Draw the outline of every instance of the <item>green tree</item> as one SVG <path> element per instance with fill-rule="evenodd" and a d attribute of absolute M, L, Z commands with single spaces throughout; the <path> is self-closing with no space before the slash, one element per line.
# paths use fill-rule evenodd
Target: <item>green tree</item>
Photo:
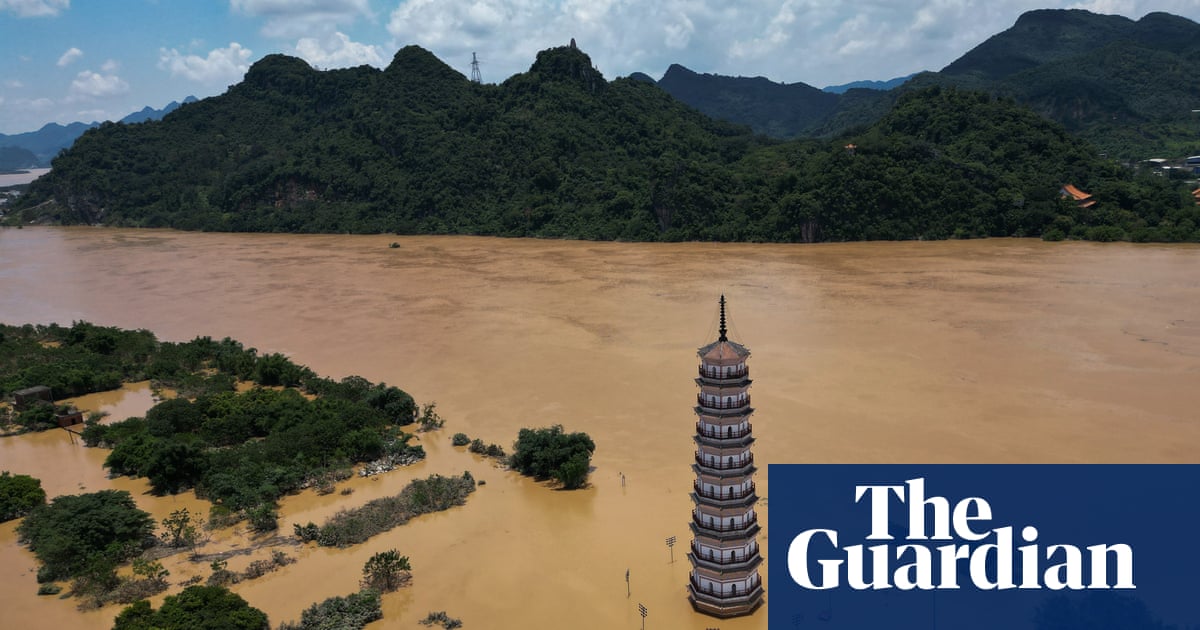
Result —
<path fill-rule="evenodd" d="M 138 509 L 130 494 L 126 491 L 104 490 L 96 493 L 58 496 L 51 503 L 34 508 L 17 529 L 21 541 L 27 544 L 43 564 L 44 570 L 38 573 L 46 581 L 79 575 L 98 556 L 117 563 L 134 555 L 153 540 L 154 521 L 148 513 Z"/>
<path fill-rule="evenodd" d="M 382 592 L 392 592 L 409 580 L 411 576 L 411 566 L 407 556 L 400 556 L 397 550 L 393 549 L 387 551 L 376 553 L 364 564 L 362 584 L 364 588 L 373 588 Z"/>
<path fill-rule="evenodd" d="M 148 630 L 152 628 L 160 630 L 269 630 L 268 616 L 260 610 L 252 607 L 241 597 L 223 587 L 193 585 L 176 595 L 168 596 L 158 610 L 154 610 L 146 601 L 138 602 L 124 609 L 115 620 L 113 630 Z"/>
<path fill-rule="evenodd" d="M 555 478 L 567 489 L 576 489 L 585 485 L 590 467 L 590 458 L 595 449 L 595 444 L 586 433 L 579 432 L 568 434 L 564 433 L 561 424 L 547 428 L 535 429 L 524 428 L 520 430 L 509 464 L 521 473 L 540 479 Z"/>
<path fill-rule="evenodd" d="M 139 558 L 135 558 L 132 562 L 132 570 L 133 574 L 151 582 L 162 586 L 166 586 L 166 578 L 170 574 L 160 562 Z"/>
<path fill-rule="evenodd" d="M 161 523 L 164 531 L 161 537 L 164 544 L 173 547 L 188 547 L 194 549 L 198 538 L 198 530 L 187 508 L 182 508 L 171 513 L 168 517 L 163 519 Z"/>
<path fill-rule="evenodd" d="M 577 489 L 586 484 L 590 466 L 590 458 L 582 452 L 576 452 L 556 469 L 553 474 L 554 478 L 563 484 L 564 489 Z"/>
<path fill-rule="evenodd" d="M 21 517 L 27 514 L 33 509 L 45 503 L 46 493 L 42 488 L 40 480 L 27 475 L 12 475 L 7 471 L 3 471 L 0 475 L 0 522 L 6 521 Z"/>
<path fill-rule="evenodd" d="M 304 611 L 299 623 L 283 623 L 278 630 L 359 630 L 369 623 L 382 618 L 381 600 L 379 591 L 372 589 L 365 589 L 356 593 L 343 597 L 331 597 L 318 604 L 314 604 Z"/>

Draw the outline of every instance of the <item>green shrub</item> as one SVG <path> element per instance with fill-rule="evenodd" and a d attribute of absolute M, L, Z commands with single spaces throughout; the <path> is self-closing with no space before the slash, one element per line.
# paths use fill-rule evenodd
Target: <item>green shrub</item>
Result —
<path fill-rule="evenodd" d="M 411 481 L 398 495 L 373 500 L 358 508 L 340 511 L 318 528 L 312 523 L 302 526 L 294 525 L 295 534 L 303 541 L 315 540 L 319 545 L 343 547 L 363 542 L 373 536 L 403 524 L 413 517 L 421 514 L 444 510 L 464 503 L 466 498 L 475 488 L 475 481 L 468 471 L 460 477 L 445 477 L 437 475 Z"/>
<path fill-rule="evenodd" d="M 266 614 L 250 605 L 238 595 L 220 586 L 197 586 L 190 586 L 177 595 L 168 596 L 158 610 L 154 610 L 146 600 L 139 601 L 124 609 L 115 619 L 113 630 L 241 630 L 269 630 L 269 623 Z"/>
<path fill-rule="evenodd" d="M 100 559 L 113 563 L 122 561 L 137 554 L 142 548 L 153 543 L 154 522 L 148 513 L 138 509 L 130 494 L 126 491 L 104 490 L 96 493 L 58 496 L 51 503 L 34 508 L 17 529 L 21 541 L 27 543 L 43 564 L 45 571 L 39 570 L 39 578 L 58 579 L 78 576 L 93 570 Z"/>
<path fill-rule="evenodd" d="M 560 424 L 548 428 L 536 429 L 521 429 L 509 464 L 521 473 L 540 479 L 555 478 L 567 489 L 576 489 L 585 485 L 590 468 L 590 458 L 595 449 L 595 444 L 587 434 L 581 432 L 565 434 Z"/>
<path fill-rule="evenodd" d="M 46 494 L 42 488 L 40 480 L 27 475 L 11 475 L 8 471 L 0 472 L 0 523 L 24 516 L 37 507 L 45 504 Z"/>
<path fill-rule="evenodd" d="M 382 618 L 382 613 L 380 593 L 372 589 L 365 589 L 356 593 L 343 597 L 331 597 L 318 604 L 314 604 L 302 613 L 301 620 L 297 623 L 282 623 L 278 630 L 359 630 L 369 623 Z"/>
<path fill-rule="evenodd" d="M 455 433 L 452 439 L 452 446 L 464 446 L 470 444 L 470 438 L 464 433 Z"/>

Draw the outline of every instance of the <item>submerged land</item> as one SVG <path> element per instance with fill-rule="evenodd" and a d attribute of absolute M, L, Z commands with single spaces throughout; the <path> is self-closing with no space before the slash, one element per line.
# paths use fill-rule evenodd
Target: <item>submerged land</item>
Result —
<path fill-rule="evenodd" d="M 7 270 L 0 322 L 85 320 L 127 328 L 153 328 L 161 339 L 183 341 L 204 334 L 283 354 L 337 380 L 352 374 L 401 386 L 420 400 L 436 400 L 447 427 L 420 439 L 427 459 L 384 475 L 346 480 L 328 496 L 309 490 L 279 499 L 279 523 L 322 523 L 336 512 L 399 493 L 411 480 L 470 471 L 483 484 L 461 507 L 424 516 L 353 547 L 286 547 L 297 562 L 231 588 L 277 623 L 328 597 L 354 592 L 369 556 L 393 548 L 412 559 L 412 585 L 382 598 L 384 624 L 408 624 L 442 609 L 471 627 L 526 628 L 531 618 L 590 629 L 637 623 L 639 600 L 666 626 L 701 630 L 713 621 L 693 613 L 686 599 L 687 563 L 670 561 L 664 537 L 686 539 L 692 477 L 695 350 L 716 334 L 715 296 L 724 291 L 730 299 L 731 336 L 753 351 L 756 453 L 758 463 L 835 462 L 1189 462 L 1200 439 L 1192 414 L 1200 400 L 1192 384 L 1200 348 L 1200 290 L 1193 278 L 1200 251 L 1193 245 L 1046 243 L 1033 239 L 798 245 L 597 243 L 495 238 L 232 234 L 93 228 L 0 229 L 0 268 Z M 190 493 L 155 497 L 146 479 L 106 478 L 103 450 L 79 447 L 60 430 L 3 439 L 4 468 L 41 479 L 48 496 L 124 488 L 159 522 L 181 507 L 205 515 L 209 505 Z M 589 488 L 563 493 L 450 443 L 455 431 L 507 447 L 522 427 L 556 424 L 590 434 L 597 444 Z M 15 543 L 14 523 L 0 525 L 5 607 L 14 623 L 79 628 L 111 628 L 114 607 L 81 613 L 70 600 L 38 596 L 34 556 Z M 243 571 L 270 552 L 245 528 L 214 537 L 214 549 L 231 552 L 229 570 Z M 148 388 L 78 399 L 79 406 L 141 416 L 151 401 Z M 172 583 L 212 571 L 184 560 L 170 568 Z M 769 522 L 770 482 L 759 473 L 760 517 Z M 766 616 L 720 623 L 722 628 L 765 628 Z M 624 570 L 630 569 L 633 597 L 625 598 Z M 760 540 L 765 555 L 772 542 L 768 526 Z"/>

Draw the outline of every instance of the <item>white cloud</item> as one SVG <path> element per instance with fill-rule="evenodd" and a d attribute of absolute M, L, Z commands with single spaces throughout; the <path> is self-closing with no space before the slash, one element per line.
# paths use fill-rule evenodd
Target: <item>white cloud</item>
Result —
<path fill-rule="evenodd" d="M 113 117 L 108 114 L 107 110 L 97 109 L 91 109 L 87 110 L 75 111 L 76 120 L 83 121 L 98 121 L 111 120 Z"/>
<path fill-rule="evenodd" d="M 368 0 L 230 0 L 232 9 L 243 14 L 268 19 L 262 29 L 263 34 L 270 37 L 287 38 L 330 34 L 339 26 L 352 23 L 359 18 L 372 16 Z"/>
<path fill-rule="evenodd" d="M 83 52 L 79 48 L 73 47 L 65 51 L 60 57 L 56 63 L 57 67 L 64 67 L 74 62 L 83 56 Z"/>
<path fill-rule="evenodd" d="M 24 84 L 20 80 L 12 79 L 4 81 L 5 87 L 12 89 L 18 89 L 24 87 Z"/>
<path fill-rule="evenodd" d="M 94 98 L 110 96 L 127 92 L 129 88 L 128 83 L 116 75 L 95 73 L 88 69 L 79 73 L 70 85 L 70 95 L 76 99 L 89 97 Z"/>
<path fill-rule="evenodd" d="M 69 8 L 70 0 L 0 0 L 0 10 L 10 11 L 19 17 L 49 17 L 56 16 L 63 10 Z"/>
<path fill-rule="evenodd" d="M 301 38 L 295 46 L 296 53 L 315 67 L 324 68 L 337 68 L 367 64 L 379 67 L 384 64 L 380 49 L 374 45 L 368 45 L 352 41 L 348 36 L 340 32 L 336 32 L 330 36 L 319 38 Z"/>
<path fill-rule="evenodd" d="M 118 62 L 112 59 L 108 59 L 102 64 L 101 69 L 103 72 L 112 73 L 116 71 L 120 67 Z"/>
<path fill-rule="evenodd" d="M 169 71 L 172 76 L 180 76 L 192 81 L 213 85 L 223 83 L 228 85 L 241 79 L 249 67 L 249 61 L 252 51 L 233 41 L 228 47 L 215 49 L 209 52 L 205 58 L 195 55 L 185 55 L 174 49 L 160 49 L 159 68 Z"/>

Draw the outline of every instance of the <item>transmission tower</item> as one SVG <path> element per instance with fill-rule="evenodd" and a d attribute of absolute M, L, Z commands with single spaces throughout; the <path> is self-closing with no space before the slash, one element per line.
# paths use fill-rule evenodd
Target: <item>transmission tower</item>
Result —
<path fill-rule="evenodd" d="M 472 52 L 471 73 L 470 80 L 475 83 L 481 83 L 482 81 L 481 74 L 479 68 L 479 62 L 476 56 L 476 53 Z"/>

